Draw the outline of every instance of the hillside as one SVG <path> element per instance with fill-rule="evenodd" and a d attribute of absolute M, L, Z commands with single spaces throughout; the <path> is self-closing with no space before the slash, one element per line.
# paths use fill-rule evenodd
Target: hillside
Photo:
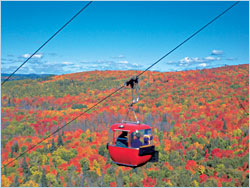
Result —
<path fill-rule="evenodd" d="M 62 131 L 44 142 L 7 167 L 3 166 L 9 161 L 78 115 L 112 92 L 130 78 L 140 71 L 93 71 L 56 76 L 52 76 L 47 79 L 27 79 L 8 82 L 2 87 L 1 151 L 2 173 L 1 180 L 3 186 L 39 186 L 47 184 L 49 186 L 121 186 L 212 186 L 249 186 L 249 65 L 238 65 L 210 69 L 175 72 L 146 72 L 140 79 L 140 101 L 135 107 L 138 116 L 141 121 L 153 127 L 155 145 L 160 154 L 158 163 L 149 163 L 135 170 L 128 167 L 116 166 L 111 160 L 106 149 L 109 128 L 114 122 L 119 122 L 126 116 L 127 106 L 131 101 L 131 92 L 128 87 L 122 90 L 89 112 L 73 122 Z"/>
<path fill-rule="evenodd" d="M 40 78 L 43 79 L 47 79 L 51 76 L 54 76 L 50 74 L 15 74 L 8 80 L 11 81 L 16 80 L 31 79 L 36 79 Z M 3 81 L 8 78 L 8 77 L 10 74 L 5 73 L 1 73 L 1 81 Z"/>

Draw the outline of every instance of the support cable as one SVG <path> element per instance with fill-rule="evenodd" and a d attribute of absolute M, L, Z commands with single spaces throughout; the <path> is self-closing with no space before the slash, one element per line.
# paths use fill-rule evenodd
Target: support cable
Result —
<path fill-rule="evenodd" d="M 65 124 L 64 125 L 53 132 L 37 143 L 23 152 L 12 160 L 6 164 L 3 165 L 7 166 L 13 162 L 15 161 L 26 153 L 34 148 L 38 145 L 42 143 L 44 141 L 51 137 L 51 136 L 55 134 L 68 125 L 92 109 L 96 106 L 101 103 L 105 100 L 113 95 L 126 86 L 124 86 L 124 85 L 120 87 L 110 94 L 105 97 L 101 100 L 86 110 L 71 120 Z"/>
<path fill-rule="evenodd" d="M 76 117 L 71 120 L 61 127 L 49 135 L 45 138 L 40 141 L 36 144 L 22 153 L 18 156 L 6 164 L 5 166 L 7 166 L 18 159 L 19 158 L 29 151 L 34 148 L 38 145 L 42 143 L 42 142 L 50 137 L 68 125 L 78 118 L 86 113 L 95 107 L 99 104 L 106 100 L 106 99 L 110 97 L 126 86 L 124 85 L 121 86 L 113 92 L 105 97 L 101 100 L 86 110 Z M 142 72 L 141 73 L 137 75 L 137 77 L 141 76 L 143 74 L 166 57 L 177 49 L 192 38 L 204 29 L 209 25 L 215 21 L 220 17 L 231 9 L 240 2 L 238 1 L 232 5 L 217 16 L 205 25 L 198 30 L 193 34 L 166 54 L 159 59 Z M 89 5 L 91 3 L 88 3 L 85 7 Z M 2 169 L 4 168 L 3 166 Z"/>
<path fill-rule="evenodd" d="M 72 21 L 84 10 L 93 2 L 91 1 L 89 2 L 79 11 L 65 24 L 56 32 L 44 43 L 31 55 L 12 73 L 1 83 L 1 86 L 3 86 L 17 71 L 24 65 L 38 52 L 51 40 L 62 30 Z"/>
<path fill-rule="evenodd" d="M 137 75 L 138 77 L 145 73 L 147 71 L 158 63 L 169 55 L 184 44 L 192 38 L 199 33 L 208 26 L 215 21 L 220 17 L 223 15 L 239 3 L 239 1 L 236 2 L 232 5 L 217 16 L 209 22 L 194 33 L 186 39 L 181 43 L 174 48 L 166 54 L 159 59 L 138 75 Z"/>

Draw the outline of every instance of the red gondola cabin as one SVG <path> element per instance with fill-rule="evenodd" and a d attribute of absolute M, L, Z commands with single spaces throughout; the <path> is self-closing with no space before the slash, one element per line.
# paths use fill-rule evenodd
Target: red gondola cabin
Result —
<path fill-rule="evenodd" d="M 152 160 L 152 156 L 157 155 L 156 158 L 158 158 L 158 154 L 155 150 L 155 146 L 153 144 L 152 128 L 150 126 L 143 124 L 122 123 L 118 123 L 111 126 L 110 131 L 110 139 L 107 145 L 108 150 L 112 160 L 116 163 L 122 165 L 134 167 L 139 166 L 144 164 L 150 160 Z"/>

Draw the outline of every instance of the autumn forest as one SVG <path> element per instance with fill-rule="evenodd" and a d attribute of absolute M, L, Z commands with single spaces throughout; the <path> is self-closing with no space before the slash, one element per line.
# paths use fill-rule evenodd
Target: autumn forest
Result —
<path fill-rule="evenodd" d="M 174 72 L 158 72 L 148 71 L 140 77 L 140 100 L 135 106 L 135 111 L 140 121 L 152 127 L 155 147 L 159 152 L 159 161 L 147 163 L 141 167 L 133 168 L 117 165 L 112 162 L 106 147 L 109 137 L 109 127 L 113 124 L 121 121 L 125 118 L 131 98 L 130 88 L 126 87 L 94 108 L 70 123 L 51 137 L 49 135 L 81 114 L 100 100 L 114 91 L 133 76 L 137 75 L 141 71 L 94 71 L 44 77 L 36 79 L 27 79 L 8 81 L 2 86 L 1 107 L 1 186 L 6 187 L 40 187 L 77 187 L 84 186 L 121 187 L 126 186 L 155 187 L 249 187 L 249 64 L 233 66 L 227 66 L 209 69 Z M 29 151 L 9 164 L 14 159 L 27 150 Z M 44 139 L 45 140 L 32 149 L 32 147 Z"/>

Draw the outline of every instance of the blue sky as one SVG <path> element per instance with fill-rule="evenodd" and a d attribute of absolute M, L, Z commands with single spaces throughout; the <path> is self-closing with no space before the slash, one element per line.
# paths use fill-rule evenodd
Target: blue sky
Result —
<path fill-rule="evenodd" d="M 144 70 L 150 65 L 224 10 L 235 2 L 230 1 L 226 2 L 172 2 L 167 1 L 163 2 L 94 2 L 61 32 L 53 39 L 35 56 L 16 73 L 62 74 L 95 70 Z M 1 73 L 11 73 L 31 54 L 88 2 L 19 2 L 3 1 L 1 9 Z M 240 3 L 203 31 L 150 70 L 165 71 L 176 71 L 208 68 L 229 65 L 245 64 L 249 63 L 249 7 L 248 2 L 240 2 Z"/>

